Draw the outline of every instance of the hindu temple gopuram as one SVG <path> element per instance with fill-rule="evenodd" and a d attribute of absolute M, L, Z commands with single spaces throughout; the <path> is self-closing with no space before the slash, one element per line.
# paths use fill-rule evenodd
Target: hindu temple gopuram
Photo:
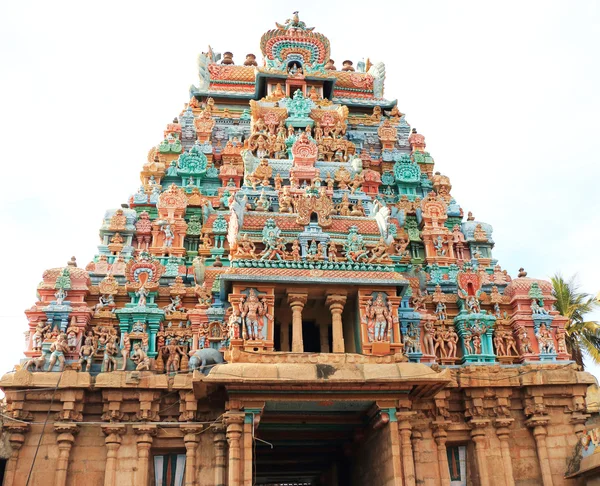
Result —
<path fill-rule="evenodd" d="M 165 126 L 142 164 L 138 189 L 106 211 L 99 229 L 100 242 L 94 260 L 80 267 L 73 257 L 65 266 L 44 271 L 34 304 L 27 311 L 26 357 L 0 381 L 8 402 L 3 424 L 11 449 L 3 485 L 279 486 L 554 485 L 585 484 L 566 473 L 577 445 L 588 436 L 586 394 L 594 379 L 571 361 L 565 342 L 565 319 L 554 310 L 551 283 L 520 274 L 511 277 L 493 256 L 493 229 L 462 208 L 448 177 L 437 171 L 422 134 L 409 125 L 400 105 L 384 96 L 385 65 L 380 61 L 333 61 L 329 40 L 295 15 L 260 38 L 261 59 L 253 54 L 218 53 L 210 48 L 198 58 L 199 81 L 174 120 Z"/>

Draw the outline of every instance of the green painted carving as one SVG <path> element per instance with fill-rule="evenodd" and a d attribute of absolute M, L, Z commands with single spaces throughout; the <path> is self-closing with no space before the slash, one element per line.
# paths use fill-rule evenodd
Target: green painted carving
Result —
<path fill-rule="evenodd" d="M 159 145 L 159 153 L 181 153 L 182 149 L 182 145 L 180 140 L 176 137 L 170 134 L 169 134 L 166 139 L 162 141 Z"/>
<path fill-rule="evenodd" d="M 542 299 L 543 295 L 541 290 L 537 282 L 533 282 L 531 285 L 528 295 L 531 299 Z"/>
<path fill-rule="evenodd" d="M 421 177 L 421 172 L 419 167 L 416 163 L 412 162 L 408 154 L 401 154 L 400 156 L 394 165 L 394 175 L 397 182 L 412 182 L 416 183 L 420 181 Z"/>
<path fill-rule="evenodd" d="M 227 232 L 227 222 L 223 215 L 218 215 L 213 224 L 212 228 L 214 233 L 217 234 L 226 234 Z"/>
<path fill-rule="evenodd" d="M 416 241 L 421 242 L 420 233 L 416 219 L 412 216 L 408 216 L 406 219 L 405 228 L 408 234 L 410 241 Z"/>
<path fill-rule="evenodd" d="M 307 98 L 305 98 L 301 90 L 298 89 L 294 92 L 293 97 L 290 101 L 288 101 L 286 106 L 288 110 L 288 115 L 289 119 L 304 119 L 308 117 L 314 105 L 313 101 Z"/>
<path fill-rule="evenodd" d="M 178 174 L 200 176 L 206 173 L 208 161 L 205 155 L 198 145 L 194 145 L 188 152 L 181 154 L 178 160 Z"/>
<path fill-rule="evenodd" d="M 192 215 L 189 220 L 187 229 L 186 234 L 192 236 L 199 236 L 201 233 L 202 225 L 200 219 L 198 215 Z"/>
<path fill-rule="evenodd" d="M 60 289 L 67 290 L 71 289 L 71 282 L 69 270 L 66 268 L 64 268 L 61 274 L 57 279 L 55 285 L 54 289 Z"/>

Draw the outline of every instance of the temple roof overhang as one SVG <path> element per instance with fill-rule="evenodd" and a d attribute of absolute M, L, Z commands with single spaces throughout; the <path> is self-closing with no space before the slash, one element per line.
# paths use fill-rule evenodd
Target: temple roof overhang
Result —
<path fill-rule="evenodd" d="M 399 296 L 403 296 L 410 283 L 398 273 L 392 271 L 388 272 L 378 272 L 372 271 L 358 272 L 331 271 L 315 269 L 293 269 L 261 268 L 256 268 L 236 268 L 236 273 L 224 273 L 220 275 L 221 285 L 221 299 L 225 299 L 230 290 L 233 283 L 238 282 L 269 283 L 277 283 L 299 285 L 322 285 L 352 287 L 364 286 L 375 287 L 396 287 Z M 364 276 L 359 275 L 364 272 Z"/>
<path fill-rule="evenodd" d="M 439 391 L 452 383 L 451 371 L 447 369 L 439 372 L 424 364 L 408 363 L 353 363 L 353 357 L 361 357 L 353 354 L 336 354 L 337 362 L 319 363 L 232 363 L 214 366 L 208 376 L 198 377 L 204 386 L 224 385 L 229 393 L 240 393 L 249 392 L 286 398 L 290 393 L 294 393 L 297 400 L 314 400 L 314 394 L 320 392 L 343 395 L 349 393 L 357 394 L 366 393 L 371 395 L 375 392 L 388 393 L 401 393 L 424 398 L 433 396 Z"/>

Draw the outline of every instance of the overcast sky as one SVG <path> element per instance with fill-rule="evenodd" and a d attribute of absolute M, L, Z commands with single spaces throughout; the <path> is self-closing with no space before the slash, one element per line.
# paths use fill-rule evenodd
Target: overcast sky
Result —
<path fill-rule="evenodd" d="M 583 290 L 596 294 L 600 289 L 600 189 L 600 121 L 600 2 L 590 1 L 394 1 L 210 2 L 103 1 L 99 2 L 27 1 L 0 2 L 0 127 L 3 138 L 1 156 L 3 187 L 0 196 L 2 239 L 0 374 L 10 370 L 22 355 L 27 320 L 22 312 L 35 302 L 35 289 L 45 269 L 64 265 L 73 254 L 83 267 L 93 258 L 104 209 L 119 206 L 139 187 L 139 174 L 149 149 L 162 140 L 163 127 L 184 108 L 190 84 L 197 84 L 196 56 L 210 45 L 218 52 L 231 51 L 239 64 L 248 52 L 260 56 L 260 36 L 300 8 L 300 18 L 330 39 L 331 54 L 339 68 L 343 59 L 384 61 L 387 72 L 385 97 L 397 100 L 409 123 L 423 133 L 438 170 L 452 178 L 452 193 L 465 210 L 494 226 L 495 256 L 513 277 L 522 265 L 531 276 L 545 278 L 558 271 L 568 276 L 577 273 Z"/>

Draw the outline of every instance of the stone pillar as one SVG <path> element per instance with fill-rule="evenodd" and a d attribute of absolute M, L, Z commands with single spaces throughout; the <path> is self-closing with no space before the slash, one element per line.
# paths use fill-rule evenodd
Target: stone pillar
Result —
<path fill-rule="evenodd" d="M 292 352 L 299 353 L 304 352 L 302 332 L 302 311 L 307 301 L 307 294 L 303 293 L 288 293 L 288 301 L 292 310 Z"/>
<path fill-rule="evenodd" d="M 287 319 L 281 322 L 280 327 L 280 343 L 281 351 L 286 352 L 290 352 L 290 335 L 289 333 L 290 323 Z"/>
<path fill-rule="evenodd" d="M 536 444 L 538 458 L 542 475 L 542 482 L 543 486 L 553 486 L 553 482 L 551 472 L 546 442 L 546 438 L 547 432 L 546 427 L 550 420 L 544 416 L 535 417 L 535 416 L 526 421 L 526 425 L 533 430 L 533 434 Z"/>
<path fill-rule="evenodd" d="M 188 426 L 184 424 L 180 427 L 184 435 L 184 443 L 186 450 L 185 485 L 186 486 L 196 486 L 196 452 L 199 441 L 198 434 L 202 431 L 202 427 L 196 426 Z"/>
<path fill-rule="evenodd" d="M 225 428 L 222 424 L 218 423 L 211 426 L 213 434 L 213 439 L 215 455 L 215 477 L 214 482 L 215 486 L 225 486 L 226 455 L 226 447 Z"/>
<path fill-rule="evenodd" d="M 137 453 L 138 457 L 137 466 L 137 470 L 135 476 L 135 485 L 145 486 L 148 484 L 149 462 L 150 451 L 152 446 L 153 438 L 157 432 L 156 425 L 144 424 L 132 426 L 137 438 Z"/>
<path fill-rule="evenodd" d="M 490 423 L 488 420 L 476 419 L 472 419 L 469 424 L 471 427 L 471 437 L 474 443 L 476 460 L 479 474 L 480 486 L 488 486 L 490 485 L 486 454 L 486 429 Z"/>
<path fill-rule="evenodd" d="M 229 477 L 228 486 L 241 486 L 242 482 L 241 473 L 241 441 L 244 419 L 244 414 L 226 413 L 225 416 L 225 423 L 227 427 L 226 434 L 229 449 L 228 474 Z"/>
<path fill-rule="evenodd" d="M 320 353 L 330 353 L 329 340 L 329 327 L 327 323 L 319 323 L 320 339 Z"/>
<path fill-rule="evenodd" d="M 5 475 L 3 485 L 6 486 L 12 486 L 14 482 L 19 454 L 19 452 L 25 440 L 25 433 L 28 431 L 29 425 L 21 422 L 17 422 L 7 421 L 5 428 L 9 433 L 9 441 L 11 448 L 11 453 L 6 466 Z"/>
<path fill-rule="evenodd" d="M 78 431 L 78 427 L 75 423 L 67 422 L 58 422 L 54 424 L 54 429 L 57 434 L 57 444 L 59 452 L 56 466 L 54 482 L 54 486 L 65 486 L 66 484 L 69 458 L 71 449 Z"/>
<path fill-rule="evenodd" d="M 432 426 L 434 427 L 433 435 L 437 446 L 437 451 L 440 482 L 440 486 L 450 486 L 450 478 L 449 469 L 446 446 L 447 436 L 446 428 L 448 427 L 448 424 L 444 422 L 433 422 Z"/>
<path fill-rule="evenodd" d="M 403 416 L 402 412 L 397 414 L 398 420 L 398 426 L 400 437 L 402 456 L 403 473 L 404 481 L 404 486 L 415 486 L 415 473 L 413 453 L 411 440 L 412 428 L 411 424 L 407 416 Z"/>
<path fill-rule="evenodd" d="M 510 435 L 509 428 L 514 420 L 511 418 L 497 418 L 494 422 L 496 429 L 496 434 L 500 442 L 504 473 L 506 486 L 513 486 L 515 485 L 513 473 L 512 461 L 510 453 L 510 449 L 508 440 Z"/>
<path fill-rule="evenodd" d="M 331 294 L 327 296 L 326 304 L 330 309 L 332 316 L 332 330 L 333 352 L 336 353 L 344 353 L 345 349 L 342 318 L 342 314 L 346 300 L 346 295 L 338 294 Z"/>
<path fill-rule="evenodd" d="M 421 431 L 416 428 L 412 431 L 412 445 L 414 461 L 414 466 L 415 482 L 419 484 L 423 483 L 423 475 L 421 463 L 421 449 L 422 445 L 421 442 L 423 437 Z"/>
<path fill-rule="evenodd" d="M 104 486 L 116 486 L 116 478 L 117 456 L 118 450 L 121 444 L 121 436 L 126 432 L 126 426 L 118 424 L 108 424 L 102 426 L 103 433 L 106 435 L 105 442 L 107 449 L 107 457 L 105 469 L 105 475 Z"/>

